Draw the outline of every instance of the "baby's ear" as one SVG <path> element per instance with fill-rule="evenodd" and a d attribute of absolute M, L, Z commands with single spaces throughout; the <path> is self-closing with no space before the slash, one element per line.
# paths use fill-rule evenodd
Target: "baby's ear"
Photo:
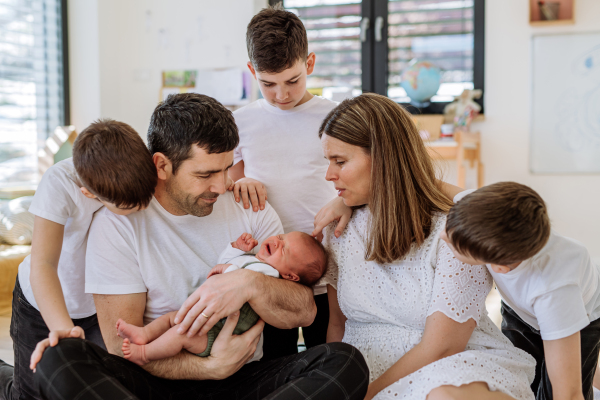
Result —
<path fill-rule="evenodd" d="M 293 282 L 298 282 L 300 279 L 298 275 L 294 273 L 287 273 L 289 274 L 284 274 L 283 277 L 286 280 L 295 281 Z"/>

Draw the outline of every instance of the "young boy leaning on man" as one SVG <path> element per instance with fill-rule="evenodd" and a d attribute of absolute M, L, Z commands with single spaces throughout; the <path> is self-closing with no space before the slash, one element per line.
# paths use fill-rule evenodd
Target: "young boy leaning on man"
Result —
<path fill-rule="evenodd" d="M 125 215 L 146 207 L 151 201 L 157 181 L 157 173 L 150 153 L 138 133 L 126 123 L 105 119 L 93 123 L 81 132 L 73 146 L 73 158 L 62 161 L 49 168 L 43 176 L 29 210 L 35 216 L 31 255 L 20 264 L 13 296 L 10 332 L 14 349 L 14 368 L 0 360 L 0 398 L 13 399 L 36 399 L 40 397 L 33 382 L 34 378 L 32 368 L 46 347 L 56 345 L 61 338 L 72 337 L 84 338 L 104 347 L 92 295 L 85 293 L 85 259 L 87 236 L 94 213 L 103 206 L 117 214 Z"/>

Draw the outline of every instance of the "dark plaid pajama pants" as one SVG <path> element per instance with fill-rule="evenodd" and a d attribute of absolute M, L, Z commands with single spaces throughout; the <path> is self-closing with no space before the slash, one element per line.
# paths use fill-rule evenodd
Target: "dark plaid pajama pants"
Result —
<path fill-rule="evenodd" d="M 356 348 L 344 343 L 333 343 L 320 345 L 299 354 L 268 361 L 259 361 L 248 364 L 228 378 L 221 380 L 190 381 L 161 379 L 150 374 L 137 365 L 117 356 L 111 354 L 90 342 L 79 339 L 64 339 L 55 347 L 47 349 L 36 371 L 36 381 L 43 399 L 109 399 L 113 400 L 134 399 L 160 400 L 165 399 L 247 400 L 264 399 L 363 400 L 368 387 L 369 377 L 368 368 L 362 355 Z"/>

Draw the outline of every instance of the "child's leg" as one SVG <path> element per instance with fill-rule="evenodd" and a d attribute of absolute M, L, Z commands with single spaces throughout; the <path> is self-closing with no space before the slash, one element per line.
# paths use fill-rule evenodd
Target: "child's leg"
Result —
<path fill-rule="evenodd" d="M 131 343 L 140 345 L 149 343 L 159 337 L 166 332 L 172 327 L 175 326 L 174 319 L 177 313 L 178 312 L 174 311 L 157 318 L 149 324 L 143 327 L 139 327 L 128 323 L 120 319 L 118 321 L 116 325 L 118 337 L 129 339 Z"/>
<path fill-rule="evenodd" d="M 129 339 L 125 338 L 123 344 L 122 349 L 125 358 L 139 365 L 143 365 L 151 361 L 167 358 L 177 355 L 183 349 L 195 354 L 203 353 L 207 346 L 207 335 L 200 336 L 196 335 L 189 337 L 186 335 L 180 335 L 177 331 L 177 327 L 173 327 L 153 341 L 144 345 L 139 345 L 131 343 Z"/>
<path fill-rule="evenodd" d="M 509 306 L 502 302 L 501 312 L 502 316 L 502 332 L 513 344 L 516 347 L 527 352 L 535 358 L 536 364 L 535 378 L 531 386 L 532 391 L 537 395 L 540 386 L 544 386 L 544 382 L 550 383 L 545 366 L 543 348 L 543 342 L 540 333 L 536 331 L 522 320 Z"/>
<path fill-rule="evenodd" d="M 600 319 L 592 322 L 580 332 L 581 343 L 582 383 L 583 394 L 586 400 L 593 400 L 593 387 L 596 380 L 597 369 L 600 347 Z"/>

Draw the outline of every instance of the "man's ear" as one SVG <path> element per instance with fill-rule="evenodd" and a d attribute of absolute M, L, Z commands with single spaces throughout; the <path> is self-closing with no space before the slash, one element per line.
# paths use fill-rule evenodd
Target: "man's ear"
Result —
<path fill-rule="evenodd" d="M 249 60 L 247 64 L 247 65 L 254 78 L 256 79 L 256 72 L 251 62 Z"/>
<path fill-rule="evenodd" d="M 153 155 L 153 161 L 156 167 L 157 171 L 158 178 L 162 180 L 166 180 L 172 173 L 172 162 L 162 153 L 158 152 Z"/>
<path fill-rule="evenodd" d="M 80 187 L 81 193 L 86 197 L 91 199 L 95 199 L 98 197 L 96 196 L 90 192 L 84 187 Z"/>
<path fill-rule="evenodd" d="M 295 281 L 293 282 L 297 282 L 299 281 L 299 277 L 297 274 L 293 273 L 287 273 L 289 274 L 284 274 L 283 277 L 286 280 Z"/>
<path fill-rule="evenodd" d="M 313 73 L 316 61 L 316 56 L 314 52 L 312 52 L 308 55 L 307 60 L 307 75 L 311 75 Z"/>

